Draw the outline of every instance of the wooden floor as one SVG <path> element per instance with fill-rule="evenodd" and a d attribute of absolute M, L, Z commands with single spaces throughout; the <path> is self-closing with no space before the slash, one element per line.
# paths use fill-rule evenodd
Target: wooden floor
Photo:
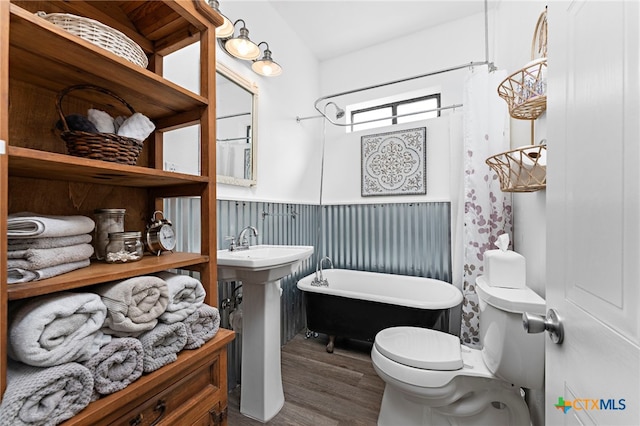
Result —
<path fill-rule="evenodd" d="M 267 425 L 316 426 L 355 426 L 376 425 L 384 384 L 374 371 L 370 358 L 371 345 L 362 342 L 338 339 L 334 353 L 327 353 L 325 349 L 327 338 L 322 335 L 316 338 L 305 339 L 304 335 L 299 334 L 282 348 L 282 372 L 285 403 L 282 409 Z M 240 387 L 229 394 L 228 426 L 257 426 L 261 423 L 243 416 L 239 413 Z"/>

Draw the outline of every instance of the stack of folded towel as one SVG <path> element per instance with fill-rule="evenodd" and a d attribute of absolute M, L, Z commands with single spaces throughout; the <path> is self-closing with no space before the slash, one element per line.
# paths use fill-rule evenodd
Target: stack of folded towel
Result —
<path fill-rule="evenodd" d="M 27 212 L 8 215 L 8 284 L 35 281 L 48 278 L 78 269 L 89 266 L 93 250 L 90 233 L 94 230 L 95 223 L 91 218 L 79 215 L 71 216 L 53 216 L 39 215 Z"/>

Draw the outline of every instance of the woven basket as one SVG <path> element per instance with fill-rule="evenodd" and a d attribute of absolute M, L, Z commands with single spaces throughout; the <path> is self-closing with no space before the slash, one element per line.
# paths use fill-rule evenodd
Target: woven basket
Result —
<path fill-rule="evenodd" d="M 127 107 L 133 115 L 136 111 L 124 100 L 117 95 L 101 87 L 90 85 L 75 85 L 67 88 L 58 93 L 57 100 L 57 109 L 63 128 L 60 136 L 66 143 L 67 150 L 70 155 L 80 157 L 131 165 L 135 165 L 138 157 L 143 147 L 143 142 L 133 138 L 106 133 L 93 133 L 81 131 L 70 130 L 66 120 L 65 115 L 62 109 L 62 102 L 64 97 L 71 92 L 77 90 L 94 90 L 108 95 L 114 98 Z"/>
<path fill-rule="evenodd" d="M 141 47 L 123 33 L 99 22 L 95 20 L 70 14 L 60 13 L 55 13 L 47 14 L 39 10 L 36 15 L 87 41 L 105 49 L 141 67 L 146 68 L 148 64 L 148 59 Z"/>
<path fill-rule="evenodd" d="M 546 80 L 547 62 L 546 58 L 547 48 L 547 30 L 546 7 L 537 21 L 532 44 L 531 62 L 521 69 L 507 77 L 498 87 L 498 94 L 507 102 L 510 114 L 514 118 L 532 120 L 537 119 L 546 109 Z M 535 59 L 537 55 L 542 57 Z"/>
<path fill-rule="evenodd" d="M 486 159 L 486 163 L 496 172 L 500 181 L 502 192 L 533 192 L 546 188 L 546 145 L 532 145 L 519 148 L 492 156 Z"/>

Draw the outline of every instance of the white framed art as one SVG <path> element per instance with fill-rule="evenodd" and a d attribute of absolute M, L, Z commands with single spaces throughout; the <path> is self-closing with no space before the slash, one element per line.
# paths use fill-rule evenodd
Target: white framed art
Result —
<path fill-rule="evenodd" d="M 363 136 L 361 138 L 361 193 L 362 197 L 373 196 L 402 195 L 419 195 L 426 194 L 426 127 L 415 128 Z"/>

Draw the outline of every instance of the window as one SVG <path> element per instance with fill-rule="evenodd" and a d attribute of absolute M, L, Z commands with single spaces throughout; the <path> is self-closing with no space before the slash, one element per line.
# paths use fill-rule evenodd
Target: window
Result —
<path fill-rule="evenodd" d="M 433 118 L 440 116 L 440 111 L 436 109 L 441 107 L 441 97 L 439 93 L 426 96 L 398 101 L 381 105 L 351 111 L 351 123 L 356 123 L 351 125 L 351 131 L 356 131 L 385 126 L 404 123 Z"/>

